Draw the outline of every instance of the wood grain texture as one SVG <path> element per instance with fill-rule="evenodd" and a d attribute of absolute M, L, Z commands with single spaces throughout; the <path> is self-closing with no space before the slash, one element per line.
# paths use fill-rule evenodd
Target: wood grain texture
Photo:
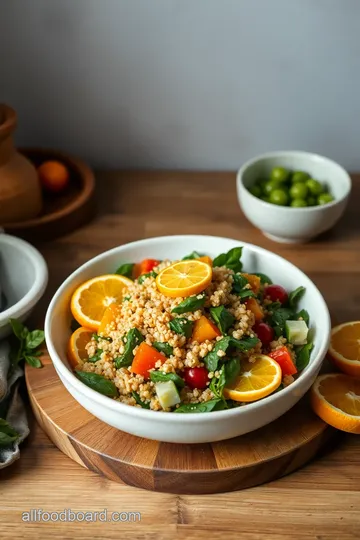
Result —
<path fill-rule="evenodd" d="M 240 437 L 215 443 L 191 445 L 164 443 L 143 439 L 117 430 L 100 421 L 79 405 L 67 391 L 57 375 L 49 356 L 45 353 L 42 357 L 44 368 L 38 371 L 26 365 L 26 382 L 33 411 L 40 425 L 60 450 L 82 465 L 110 479 L 136 487 L 152 490 L 181 494 L 200 494 L 217 493 L 243 489 L 274 480 L 294 471 L 316 456 L 325 444 L 329 443 L 335 432 L 314 415 L 309 406 L 307 396 L 285 415 L 274 422 L 256 431 Z"/>
<path fill-rule="evenodd" d="M 43 191 L 43 207 L 40 215 L 32 219 L 9 223 L 0 223 L 8 234 L 19 236 L 31 242 L 37 242 L 52 239 L 64 235 L 85 224 L 94 216 L 95 206 L 94 192 L 95 188 L 95 179 L 92 170 L 81 160 L 58 151 L 49 149 L 31 148 L 20 151 L 26 157 L 37 167 L 46 160 L 57 160 L 65 164 L 70 173 L 70 183 L 64 192 L 54 194 Z"/>
<path fill-rule="evenodd" d="M 97 539 L 164 540 L 174 539 L 201 540 L 286 540 L 290 539 L 313 540 L 352 540 L 360 537 L 360 437 L 346 434 L 335 447 L 293 474 L 265 485 L 237 492 L 211 495 L 178 495 L 145 491 L 112 481 L 84 468 L 58 450 L 33 419 L 29 406 L 31 437 L 21 446 L 21 459 L 11 467 L 0 471 L 0 534 L 3 539 Z M 354 175 L 354 187 L 348 209 L 336 228 L 308 244 L 295 246 L 275 244 L 250 225 L 242 214 L 237 203 L 234 173 L 207 173 L 123 171 L 97 174 L 98 217 L 85 227 L 55 241 L 37 244 L 49 264 L 50 280 L 48 288 L 33 317 L 34 325 L 42 320 L 51 296 L 66 277 L 81 264 L 103 251 L 129 241 L 161 234 L 202 233 L 228 236 L 256 244 L 276 252 L 297 265 L 310 276 L 322 292 L 332 312 L 341 321 L 359 319 L 360 263 L 360 229 L 358 203 L 360 196 L 360 175 Z M 79 523 L 22 523 L 21 514 L 32 508 L 41 508 L 45 511 L 60 511 L 70 507 L 73 511 L 137 511 L 141 513 L 141 523 Z"/>

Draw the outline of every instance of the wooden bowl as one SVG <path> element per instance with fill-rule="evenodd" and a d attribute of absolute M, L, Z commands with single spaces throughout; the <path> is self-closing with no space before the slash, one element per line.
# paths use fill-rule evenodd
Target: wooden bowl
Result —
<path fill-rule="evenodd" d="M 63 193 L 54 193 L 43 192 L 43 210 L 38 217 L 21 222 L 1 223 L 6 233 L 16 235 L 32 242 L 48 240 L 67 234 L 89 221 L 95 213 L 95 202 L 94 198 L 95 180 L 92 170 L 81 160 L 56 150 L 36 148 L 27 148 L 18 150 L 29 159 L 37 167 L 46 160 L 57 160 L 65 164 L 70 172 L 70 183 Z"/>

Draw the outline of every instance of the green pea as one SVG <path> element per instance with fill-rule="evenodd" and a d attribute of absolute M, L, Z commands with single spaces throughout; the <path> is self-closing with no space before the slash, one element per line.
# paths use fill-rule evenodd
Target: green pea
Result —
<path fill-rule="evenodd" d="M 310 206 L 315 206 L 317 205 L 317 201 L 315 197 L 313 196 L 308 196 L 307 201 L 307 205 Z"/>
<path fill-rule="evenodd" d="M 327 193 L 323 193 L 318 196 L 318 203 L 319 205 L 323 205 L 331 202 L 334 201 L 334 197 L 331 194 Z"/>
<path fill-rule="evenodd" d="M 302 182 L 306 182 L 310 177 L 311 176 L 307 173 L 303 171 L 295 171 L 292 175 L 291 179 L 292 183 Z"/>
<path fill-rule="evenodd" d="M 290 191 L 289 189 L 290 197 L 293 199 L 303 199 L 305 200 L 308 194 L 308 188 L 306 184 L 302 182 L 297 182 L 291 186 Z"/>
<path fill-rule="evenodd" d="M 289 176 L 289 171 L 286 169 L 282 167 L 276 167 L 272 169 L 270 176 L 270 180 L 275 181 L 281 183 L 286 182 Z"/>
<path fill-rule="evenodd" d="M 263 187 L 263 191 L 265 195 L 268 195 L 275 189 L 281 188 L 281 184 L 277 181 L 271 180 L 273 181 L 268 181 Z"/>
<path fill-rule="evenodd" d="M 324 188 L 321 183 L 316 180 L 312 178 L 311 178 L 306 181 L 306 184 L 311 195 L 317 196 L 324 192 Z"/>
<path fill-rule="evenodd" d="M 294 199 L 293 199 L 290 204 L 291 207 L 295 207 L 299 208 L 301 207 L 305 207 L 307 206 L 307 202 L 304 199 L 298 198 Z"/>
<path fill-rule="evenodd" d="M 262 194 L 262 190 L 260 186 L 255 184 L 255 185 L 252 186 L 248 188 L 249 192 L 256 197 L 260 198 Z"/>
<path fill-rule="evenodd" d="M 269 202 L 270 202 L 277 205 L 286 206 L 288 203 L 288 195 L 286 191 L 282 189 L 275 189 L 270 193 L 269 198 Z"/>

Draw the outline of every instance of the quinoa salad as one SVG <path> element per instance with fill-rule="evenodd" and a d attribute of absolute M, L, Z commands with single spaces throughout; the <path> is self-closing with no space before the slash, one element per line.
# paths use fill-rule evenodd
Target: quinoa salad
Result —
<path fill-rule="evenodd" d="M 69 346 L 69 361 L 79 379 L 95 390 L 124 404 L 156 411 L 180 413 L 209 412 L 241 406 L 279 391 L 292 383 L 309 362 L 312 346 L 308 312 L 297 306 L 306 289 L 300 285 L 295 291 L 286 291 L 281 285 L 273 284 L 270 276 L 244 269 L 241 261 L 242 247 L 237 247 L 212 259 L 206 255 L 195 251 L 180 261 L 146 259 L 137 263 L 123 263 L 114 273 L 113 278 L 122 288 L 118 296 L 101 299 L 98 292 L 92 292 L 96 277 L 74 293 L 71 312 L 78 323 Z M 89 300 L 90 293 L 104 304 L 103 311 L 95 317 L 92 326 L 77 313 Z M 112 275 L 98 277 L 111 282 Z M 81 353 L 80 336 L 84 343 Z"/>

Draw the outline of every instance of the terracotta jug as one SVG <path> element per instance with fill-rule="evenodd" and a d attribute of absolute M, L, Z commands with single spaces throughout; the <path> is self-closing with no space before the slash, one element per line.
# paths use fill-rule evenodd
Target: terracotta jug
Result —
<path fill-rule="evenodd" d="M 36 217 L 40 213 L 42 206 L 42 196 L 40 184 L 35 167 L 22 155 L 16 151 L 13 141 L 13 135 L 17 122 L 17 116 L 15 111 L 10 107 L 0 103 L 0 225 L 3 224 L 18 221 L 22 221 Z"/>

